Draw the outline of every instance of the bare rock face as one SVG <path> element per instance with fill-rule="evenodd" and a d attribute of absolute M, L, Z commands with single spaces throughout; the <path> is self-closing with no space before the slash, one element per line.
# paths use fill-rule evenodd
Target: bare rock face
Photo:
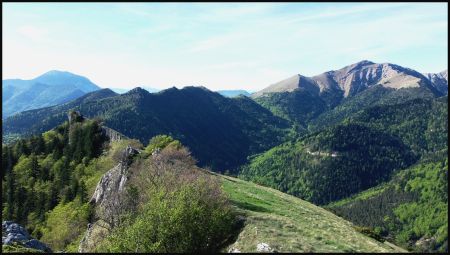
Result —
<path fill-rule="evenodd" d="M 280 92 L 291 92 L 298 88 L 302 88 L 313 94 L 317 94 L 329 91 L 343 92 L 344 97 L 352 96 L 371 86 L 378 85 L 395 89 L 419 87 L 426 87 L 435 90 L 446 93 L 448 85 L 447 70 L 438 74 L 431 74 L 431 76 L 424 75 L 411 69 L 388 63 L 379 64 L 364 60 L 357 63 L 350 65 L 338 70 L 330 71 L 311 77 L 307 77 L 300 75 L 296 75 L 287 79 L 274 84 L 258 92 L 251 94 L 253 98 L 259 97 L 269 93 Z M 441 85 L 433 85 L 438 83 Z"/>
<path fill-rule="evenodd" d="M 442 93 L 444 94 L 448 94 L 448 70 L 446 70 L 439 73 L 425 73 L 424 76 L 428 78 L 428 80 L 432 83 L 434 87 Z"/>
<path fill-rule="evenodd" d="M 108 137 L 111 142 L 116 141 L 118 141 L 123 139 L 127 139 L 129 138 L 119 132 L 108 127 L 102 126 L 102 133 L 107 137 Z"/>
<path fill-rule="evenodd" d="M 18 224 L 11 221 L 2 221 L 2 245 L 8 245 L 17 244 L 27 248 L 31 248 L 37 250 L 45 252 L 52 252 L 52 250 L 45 244 L 31 237 L 28 233 L 25 228 L 24 228 Z"/>
<path fill-rule="evenodd" d="M 109 232 L 116 219 L 115 218 L 117 212 L 115 211 L 120 205 L 120 199 L 121 195 L 125 189 L 125 183 L 126 185 L 129 166 L 132 162 L 133 156 L 139 153 L 139 151 L 129 146 L 122 152 L 121 159 L 118 164 L 103 175 L 97 185 L 93 195 L 90 200 L 90 203 L 93 204 L 96 208 L 97 215 L 101 215 L 101 217 L 96 219 L 93 223 L 89 223 L 86 232 L 79 245 L 79 252 L 90 252 L 95 245 L 97 241 L 105 237 Z"/>
<path fill-rule="evenodd" d="M 98 206 L 102 206 L 105 201 L 110 199 L 115 196 L 124 189 L 127 178 L 128 167 L 131 162 L 133 156 L 139 153 L 137 150 L 129 146 L 122 152 L 122 157 L 119 163 L 113 168 L 104 174 L 98 184 L 90 201 L 90 203 L 95 204 Z"/>

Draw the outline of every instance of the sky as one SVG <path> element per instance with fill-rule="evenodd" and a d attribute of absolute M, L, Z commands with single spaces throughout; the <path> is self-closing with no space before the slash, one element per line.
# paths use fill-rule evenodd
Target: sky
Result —
<path fill-rule="evenodd" d="M 439 72 L 448 68 L 448 3 L 442 3 L 2 3 L 2 49 L 3 79 L 16 78 L 31 79 L 50 70 L 62 70 L 85 76 L 101 87 L 120 88 L 130 88 L 144 86 L 162 89 L 175 86 L 204 86 L 212 90 L 227 89 L 242 89 L 256 91 L 296 74 L 311 76 L 364 60 L 380 63 L 388 62 L 411 68 L 421 72 Z"/>

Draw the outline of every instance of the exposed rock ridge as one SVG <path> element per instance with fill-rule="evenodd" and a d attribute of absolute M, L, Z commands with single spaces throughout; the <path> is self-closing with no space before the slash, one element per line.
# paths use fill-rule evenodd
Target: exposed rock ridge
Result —
<path fill-rule="evenodd" d="M 448 70 L 446 70 L 439 73 L 425 73 L 424 75 L 433 85 L 437 90 L 444 94 L 448 94 Z"/>
<path fill-rule="evenodd" d="M 89 202 L 96 207 L 96 212 L 102 212 L 108 214 L 111 209 L 111 206 L 115 206 L 121 193 L 125 190 L 125 185 L 128 179 L 128 170 L 134 156 L 140 153 L 137 149 L 127 146 L 126 150 L 123 150 L 121 158 L 116 166 L 111 169 L 104 174 L 99 181 L 93 194 Z M 108 233 L 111 226 L 108 222 L 101 218 L 99 218 L 98 213 L 96 218 L 93 222 L 88 224 L 86 232 L 79 245 L 79 252 L 90 252 L 92 247 L 94 247 L 97 240 Z"/>
<path fill-rule="evenodd" d="M 93 195 L 91 198 L 90 203 L 100 206 L 102 206 L 105 200 L 111 199 L 110 198 L 123 190 L 127 179 L 128 167 L 132 160 L 133 156 L 139 153 L 139 151 L 129 146 L 123 151 L 120 162 L 113 168 L 104 174 L 97 185 Z"/>
<path fill-rule="evenodd" d="M 105 126 L 102 126 L 102 133 L 107 137 L 108 137 L 111 142 L 120 140 L 125 139 L 130 139 L 121 133 L 115 130 Z"/>
<path fill-rule="evenodd" d="M 444 71 L 438 74 L 423 74 L 411 69 L 388 63 L 374 63 L 370 61 L 364 60 L 337 70 L 330 71 L 311 77 L 306 77 L 299 74 L 271 85 L 264 89 L 253 94 L 252 97 L 256 98 L 270 93 L 279 92 L 291 92 L 299 88 L 303 88 L 313 94 L 320 94 L 326 91 L 342 91 L 344 97 L 353 96 L 371 86 L 380 85 L 389 88 L 398 89 L 405 88 L 424 87 L 429 89 L 436 93 L 442 93 L 447 94 L 448 88 L 448 72 Z"/>

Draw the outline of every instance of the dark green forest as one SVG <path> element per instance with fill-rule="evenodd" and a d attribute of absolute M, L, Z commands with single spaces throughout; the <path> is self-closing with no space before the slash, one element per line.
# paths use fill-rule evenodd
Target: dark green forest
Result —
<path fill-rule="evenodd" d="M 173 88 L 154 94 L 140 88 L 134 89 L 125 94 L 117 96 L 111 96 L 107 91 L 101 94 L 108 94 L 105 98 L 98 100 L 85 100 L 67 105 L 71 109 L 79 111 L 85 116 L 90 118 L 97 117 L 101 118 L 107 126 L 116 130 L 131 138 L 138 139 L 144 143 L 154 136 L 161 134 L 170 135 L 188 146 L 198 160 L 201 166 L 208 166 L 219 171 L 234 170 L 238 166 L 246 162 L 246 157 L 253 154 L 270 148 L 283 142 L 288 134 L 290 127 L 287 121 L 274 115 L 268 110 L 246 97 L 227 98 L 203 88 L 193 87 L 186 87 L 180 90 Z M 43 110 L 34 110 L 22 113 L 7 119 L 3 125 L 4 134 L 16 133 L 23 134 L 38 134 L 48 130 L 64 121 L 66 117 L 66 106 L 56 106 Z"/>
<path fill-rule="evenodd" d="M 2 145 L 2 168 L 6 171 L 2 171 L 2 199 L 3 203 L 2 212 L 4 218 L 13 220 L 25 226 L 37 238 L 46 239 L 48 235 L 52 235 L 52 231 L 44 223 L 52 220 L 51 210 L 65 206 L 75 210 L 74 218 L 69 220 L 86 222 L 89 216 L 89 207 L 83 205 L 87 202 L 98 177 L 97 173 L 105 168 L 97 168 L 96 159 L 101 153 L 105 138 L 102 133 L 98 120 L 84 120 L 76 117 L 71 123 L 67 122 L 41 135 L 32 137 L 28 139 L 21 139 L 10 145 Z M 78 230 L 73 230 L 75 234 Z"/>
<path fill-rule="evenodd" d="M 354 196 L 326 206 L 333 212 L 361 226 L 366 226 L 392 241 L 417 251 L 425 252 L 436 251 L 444 252 L 448 250 L 448 164 L 447 149 L 430 157 L 426 157 L 418 163 L 398 173 L 389 181 L 368 191 L 364 191 Z M 417 247 L 412 244 L 421 243 L 421 245 Z"/>
<path fill-rule="evenodd" d="M 404 168 L 415 162 L 415 155 L 397 138 L 362 125 L 352 124 L 343 124 L 315 134 L 309 135 L 296 142 L 287 143 L 274 148 L 263 154 L 252 159 L 250 164 L 243 167 L 240 173 L 242 178 L 266 185 L 294 195 L 317 204 L 325 204 L 374 186 L 388 179 L 393 171 Z"/>

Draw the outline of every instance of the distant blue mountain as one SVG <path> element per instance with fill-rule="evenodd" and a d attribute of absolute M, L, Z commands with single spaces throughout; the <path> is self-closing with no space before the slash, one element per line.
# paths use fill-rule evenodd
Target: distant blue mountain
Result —
<path fill-rule="evenodd" d="M 251 95 L 248 91 L 244 90 L 219 90 L 215 92 L 217 92 L 222 95 L 226 97 L 235 97 L 240 95 L 249 96 Z"/>
<path fill-rule="evenodd" d="M 101 89 L 87 78 L 69 72 L 53 70 L 43 74 L 31 80 L 13 79 L 7 79 L 2 81 L 2 88 L 3 92 L 2 103 L 2 119 L 22 111 L 40 108 L 65 103 L 91 92 Z"/>

